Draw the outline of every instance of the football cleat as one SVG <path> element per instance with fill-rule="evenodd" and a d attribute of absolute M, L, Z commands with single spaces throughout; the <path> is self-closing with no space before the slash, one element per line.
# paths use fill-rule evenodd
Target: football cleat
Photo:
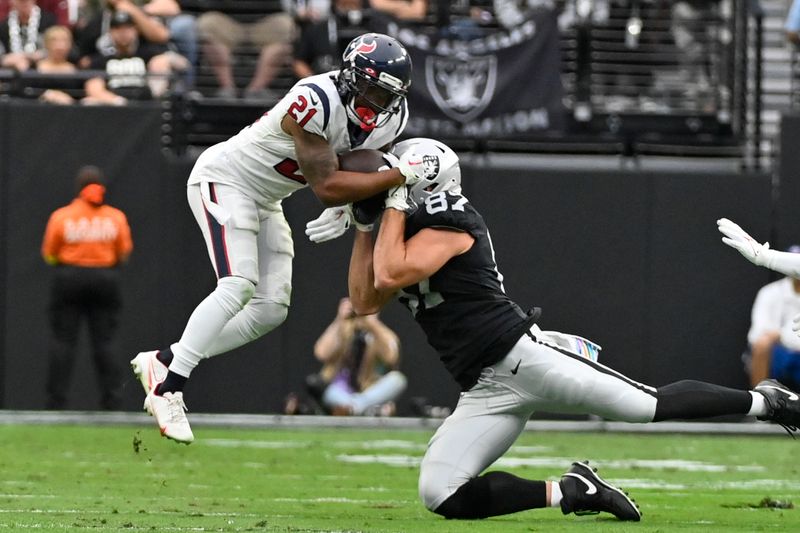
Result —
<path fill-rule="evenodd" d="M 588 462 L 574 462 L 571 469 L 562 476 L 560 483 L 562 493 L 561 508 L 563 514 L 574 513 L 578 515 L 589 514 L 596 514 L 600 512 L 609 512 L 621 520 L 630 521 L 639 521 L 641 517 L 641 512 L 633 500 L 624 492 L 612 486 L 599 477 L 595 469 L 589 466 Z"/>
<path fill-rule="evenodd" d="M 142 385 L 147 396 L 159 383 L 163 382 L 167 375 L 169 368 L 159 361 L 157 357 L 159 351 L 148 351 L 146 352 L 140 352 L 135 358 L 130 361 L 133 371 Z"/>
<path fill-rule="evenodd" d="M 183 392 L 167 392 L 160 396 L 150 392 L 145 400 L 145 408 L 149 413 L 155 417 L 162 435 L 175 441 L 188 444 L 195 439 L 185 413 L 187 409 L 183 399 Z"/>
<path fill-rule="evenodd" d="M 800 425 L 800 396 L 796 393 L 776 380 L 770 379 L 762 381 L 755 386 L 754 391 L 758 392 L 764 396 L 769 411 L 765 415 L 756 417 L 759 420 L 770 421 L 781 425 L 794 438 L 793 432 L 797 432 Z"/>

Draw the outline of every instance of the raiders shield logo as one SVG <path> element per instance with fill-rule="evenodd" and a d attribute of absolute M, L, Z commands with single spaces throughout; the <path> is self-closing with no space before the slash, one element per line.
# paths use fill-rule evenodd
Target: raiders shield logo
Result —
<path fill-rule="evenodd" d="M 463 59 L 429 56 L 426 61 L 425 69 L 426 83 L 429 92 L 440 109 L 449 117 L 461 122 L 468 122 L 481 113 L 493 98 L 497 77 L 497 58 L 493 55 Z"/>

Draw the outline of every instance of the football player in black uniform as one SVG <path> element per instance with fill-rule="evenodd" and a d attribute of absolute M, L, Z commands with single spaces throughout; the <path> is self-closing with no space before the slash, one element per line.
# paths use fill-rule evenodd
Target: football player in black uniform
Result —
<path fill-rule="evenodd" d="M 626 494 L 602 480 L 586 463 L 576 462 L 559 482 L 526 480 L 505 472 L 481 473 L 509 449 L 534 411 L 595 414 L 607 419 L 642 423 L 672 419 L 687 419 L 742 413 L 775 422 L 794 432 L 800 423 L 800 397 L 776 381 L 763 381 L 752 391 L 741 391 L 689 379 L 656 388 L 635 381 L 597 362 L 598 346 L 577 336 L 540 330 L 535 324 L 539 310 L 524 312 L 505 294 L 486 222 L 461 193 L 459 164 L 456 154 L 444 144 L 430 139 L 411 139 L 398 144 L 392 152 L 397 156 L 412 150 L 424 166 L 423 179 L 412 187 L 398 186 L 388 194 L 376 239 L 363 223 L 357 225 L 349 272 L 349 293 L 357 314 L 374 314 L 396 295 L 407 306 L 463 391 L 456 408 L 432 437 L 421 465 L 418 491 L 427 508 L 448 518 L 481 518 L 548 506 L 561 508 L 562 512 L 608 512 L 623 520 L 640 520 L 641 512 Z"/>

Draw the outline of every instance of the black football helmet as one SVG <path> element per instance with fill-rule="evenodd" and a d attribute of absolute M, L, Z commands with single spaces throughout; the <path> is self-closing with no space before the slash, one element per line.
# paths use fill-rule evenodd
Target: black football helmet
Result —
<path fill-rule="evenodd" d="M 377 33 L 367 33 L 357 37 L 350 42 L 343 53 L 343 64 L 338 77 L 338 88 L 350 119 L 367 131 L 380 126 L 394 114 L 400 111 L 411 84 L 412 61 L 407 51 L 399 41 L 386 35 Z"/>

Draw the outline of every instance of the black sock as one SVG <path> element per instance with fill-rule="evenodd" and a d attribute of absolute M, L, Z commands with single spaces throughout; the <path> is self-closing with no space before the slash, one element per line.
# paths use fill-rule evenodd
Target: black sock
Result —
<path fill-rule="evenodd" d="M 158 351 L 156 358 L 163 364 L 168 367 L 173 359 L 173 355 L 169 347 Z"/>
<path fill-rule="evenodd" d="M 155 394 L 162 395 L 167 392 L 182 392 L 186 382 L 187 382 L 188 378 L 179 375 L 172 371 L 169 371 L 165 380 L 156 387 Z"/>
<path fill-rule="evenodd" d="M 463 485 L 434 511 L 446 518 L 475 519 L 507 514 L 530 509 L 546 507 L 546 482 L 523 479 L 508 473 L 495 471 L 472 479 Z"/>
<path fill-rule="evenodd" d="M 752 397 L 748 391 L 744 391 L 693 380 L 684 380 L 657 388 L 657 402 L 654 422 L 673 419 L 692 419 L 734 414 L 748 414 L 752 403 Z"/>

